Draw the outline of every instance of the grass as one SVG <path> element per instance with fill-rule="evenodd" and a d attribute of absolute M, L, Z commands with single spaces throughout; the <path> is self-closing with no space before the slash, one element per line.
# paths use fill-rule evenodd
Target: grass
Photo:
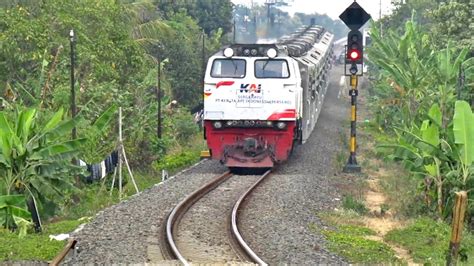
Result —
<path fill-rule="evenodd" d="M 37 234 L 33 233 L 29 234 L 22 238 L 19 238 L 17 234 L 4 229 L 0 229 L 0 261 L 16 261 L 21 260 L 48 261 L 54 258 L 65 245 L 68 241 L 62 241 L 50 240 L 49 235 L 53 235 L 70 232 L 77 228 L 82 222 L 78 220 L 67 220 L 59 222 L 45 225 L 42 233 Z"/>
<path fill-rule="evenodd" d="M 116 177 L 114 188 L 111 195 L 110 192 L 113 176 L 108 176 L 105 182 L 95 183 L 86 185 L 72 193 L 67 194 L 60 206 L 60 211 L 55 215 L 63 219 L 78 219 L 82 217 L 89 217 L 93 216 L 98 212 L 103 209 L 119 202 L 118 177 Z M 161 181 L 161 176 L 151 173 L 146 173 L 134 172 L 133 175 L 139 191 L 142 191 Z M 126 175 L 124 168 L 124 182 L 122 198 L 126 198 L 137 193 L 127 173 Z"/>
<path fill-rule="evenodd" d="M 385 240 L 403 247 L 408 250 L 416 263 L 439 265 L 445 264 L 451 233 L 451 229 L 449 225 L 443 222 L 437 222 L 429 218 L 419 218 L 413 223 L 405 228 L 393 230 L 385 236 Z M 461 248 L 460 257 L 466 265 L 474 265 L 474 235 L 465 231 L 463 234 L 463 239 L 461 243 Z"/>
<path fill-rule="evenodd" d="M 351 195 L 348 195 L 344 196 L 342 204 L 343 208 L 347 210 L 352 210 L 359 214 L 363 215 L 368 213 L 368 209 L 367 208 L 362 201 L 360 201 L 356 199 L 352 196 Z"/>
<path fill-rule="evenodd" d="M 334 253 L 344 257 L 348 262 L 353 263 L 370 264 L 401 263 L 396 257 L 394 251 L 386 244 L 379 241 L 368 239 L 376 235 L 373 230 L 364 226 L 363 216 L 353 210 L 340 210 L 322 213 L 318 216 L 326 223 L 335 228 L 334 230 L 322 230 L 321 233 L 325 236 L 328 241 L 328 249 Z M 309 228 L 314 232 L 314 226 Z"/>
<path fill-rule="evenodd" d="M 332 252 L 342 256 L 347 259 L 351 263 L 377 263 L 398 262 L 392 249 L 387 245 L 378 241 L 367 239 L 367 237 L 375 235 L 374 231 L 365 227 L 354 225 L 335 225 L 336 230 L 323 230 L 319 232 L 325 236 L 328 241 L 327 247 Z M 315 225 L 310 224 L 310 230 L 314 232 L 318 232 Z"/>

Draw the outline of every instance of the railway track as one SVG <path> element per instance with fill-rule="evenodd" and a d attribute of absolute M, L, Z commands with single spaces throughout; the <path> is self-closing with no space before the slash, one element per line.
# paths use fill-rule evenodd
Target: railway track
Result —
<path fill-rule="evenodd" d="M 160 236 L 161 248 L 163 257 L 168 260 L 178 260 L 185 265 L 191 265 L 190 259 L 185 258 L 176 241 L 176 237 L 178 225 L 185 214 L 193 205 L 206 195 L 218 187 L 233 175 L 229 171 L 216 177 L 189 195 L 179 203 L 171 212 L 167 218 L 165 226 L 162 227 L 162 231 Z M 272 172 L 269 170 L 259 177 L 257 181 L 252 184 L 238 199 L 234 204 L 231 211 L 227 217 L 223 215 L 222 219 L 226 219 L 227 223 L 229 241 L 236 256 L 243 262 L 248 262 L 261 265 L 267 265 L 249 246 L 243 238 L 238 226 L 238 214 L 242 207 L 242 204 L 251 192 Z"/>
<path fill-rule="evenodd" d="M 181 253 L 175 237 L 178 226 L 181 220 L 186 213 L 194 204 L 214 190 L 234 175 L 230 172 L 226 172 L 216 177 L 189 195 L 175 206 L 163 224 L 160 236 L 160 247 L 164 260 L 176 260 L 185 265 L 189 265 L 192 263 Z M 238 215 L 242 208 L 245 200 L 252 192 L 271 172 L 270 170 L 258 177 L 256 181 L 241 194 L 232 206 L 232 209 L 227 213 L 222 215 L 222 219 L 226 221 L 227 227 L 227 234 L 232 250 L 242 263 L 249 263 L 263 265 L 267 265 L 249 246 L 242 236 L 238 226 Z M 72 239 L 58 255 L 51 261 L 50 265 L 59 265 L 64 261 L 66 257 L 71 255 L 78 241 Z"/>

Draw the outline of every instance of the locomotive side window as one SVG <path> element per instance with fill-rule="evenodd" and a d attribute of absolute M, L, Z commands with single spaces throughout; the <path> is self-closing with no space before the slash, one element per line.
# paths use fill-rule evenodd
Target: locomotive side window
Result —
<path fill-rule="evenodd" d="M 289 69 L 288 64 L 286 60 L 276 59 L 277 60 L 273 59 L 269 60 L 256 60 L 255 63 L 255 74 L 256 78 L 287 78 L 290 76 L 289 73 Z"/>
<path fill-rule="evenodd" d="M 244 78 L 246 70 L 246 61 L 241 59 L 215 59 L 213 63 L 211 71 L 211 76 L 215 78 Z"/>

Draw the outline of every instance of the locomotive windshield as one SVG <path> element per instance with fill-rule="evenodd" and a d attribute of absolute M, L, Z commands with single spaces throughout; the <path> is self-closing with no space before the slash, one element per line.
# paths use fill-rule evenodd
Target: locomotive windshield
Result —
<path fill-rule="evenodd" d="M 245 77 L 246 67 L 246 61 L 241 59 L 215 59 L 213 63 L 211 71 L 211 76 L 215 78 L 241 78 Z"/>
<path fill-rule="evenodd" d="M 271 59 L 269 60 L 256 60 L 255 63 L 255 74 L 256 78 L 288 78 L 289 76 L 289 71 L 288 64 L 286 60 L 278 59 Z"/>

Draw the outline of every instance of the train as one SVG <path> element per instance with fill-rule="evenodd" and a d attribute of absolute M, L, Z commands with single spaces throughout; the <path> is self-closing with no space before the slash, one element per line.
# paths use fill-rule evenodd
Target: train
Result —
<path fill-rule="evenodd" d="M 287 160 L 296 145 L 305 143 L 316 125 L 328 87 L 328 78 L 333 56 L 334 35 L 320 26 L 311 25 L 302 28 L 290 35 L 280 38 L 277 42 L 270 44 L 235 44 L 225 47 L 209 58 L 204 76 L 204 98 L 203 121 L 204 135 L 209 149 L 210 157 L 219 161 L 231 169 L 264 169 L 271 168 Z"/>

